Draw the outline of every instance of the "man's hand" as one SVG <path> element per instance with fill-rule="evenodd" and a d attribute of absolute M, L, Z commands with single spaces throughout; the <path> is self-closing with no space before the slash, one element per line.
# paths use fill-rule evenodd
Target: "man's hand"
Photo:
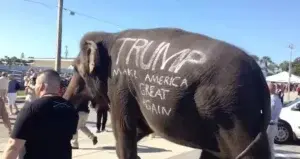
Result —
<path fill-rule="evenodd" d="M 9 138 L 8 143 L 3 153 L 2 159 L 16 159 L 18 157 L 20 150 L 24 147 L 25 141 L 26 140 L 17 139 Z"/>

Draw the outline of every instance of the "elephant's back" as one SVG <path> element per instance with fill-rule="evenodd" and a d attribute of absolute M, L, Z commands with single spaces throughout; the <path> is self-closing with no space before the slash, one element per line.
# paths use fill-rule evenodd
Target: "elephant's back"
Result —
<path fill-rule="evenodd" d="M 208 94 L 212 90 L 212 97 L 218 97 L 213 92 L 218 92 L 220 98 L 227 98 L 227 95 L 246 92 L 251 93 L 247 96 L 250 100 L 250 96 L 256 97 L 257 91 L 261 90 L 259 82 L 265 82 L 259 79 L 254 82 L 253 78 L 260 78 L 261 70 L 256 61 L 241 49 L 230 44 L 207 36 L 178 29 L 164 28 L 156 28 L 154 29 L 139 29 L 123 31 L 116 36 L 116 40 L 110 51 L 112 62 L 112 79 L 125 78 L 131 83 L 132 88 L 140 99 L 148 99 L 157 103 L 167 103 L 176 104 L 175 99 L 182 98 L 191 92 L 195 93 L 197 89 L 203 90 L 202 95 Z"/>

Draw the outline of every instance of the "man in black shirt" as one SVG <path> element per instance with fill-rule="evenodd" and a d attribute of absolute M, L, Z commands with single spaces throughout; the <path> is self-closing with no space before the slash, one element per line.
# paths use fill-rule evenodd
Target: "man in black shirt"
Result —
<path fill-rule="evenodd" d="M 19 154 L 19 159 L 72 159 L 72 151 L 70 141 L 72 138 L 73 134 L 75 134 L 78 120 L 78 115 L 72 104 L 67 101 L 58 95 L 60 83 L 60 78 L 58 73 L 52 70 L 46 70 L 37 77 L 35 89 L 36 95 L 40 98 L 25 105 L 18 116 L 7 146 L 3 154 L 3 159 L 16 159 Z"/>

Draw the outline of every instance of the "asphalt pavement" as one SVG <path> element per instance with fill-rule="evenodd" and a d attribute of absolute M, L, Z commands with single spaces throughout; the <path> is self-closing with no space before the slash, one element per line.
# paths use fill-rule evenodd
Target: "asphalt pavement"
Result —
<path fill-rule="evenodd" d="M 140 148 L 139 149 L 139 154 L 142 154 L 141 158 L 148 159 L 146 158 L 151 158 L 154 156 L 157 158 L 180 159 L 191 158 L 199 158 L 200 154 L 201 154 L 201 150 L 190 149 L 183 147 L 173 145 L 165 140 L 160 138 L 153 140 L 148 140 L 146 139 L 139 143 Z M 104 150 L 108 151 L 109 155 L 115 154 L 115 150 L 114 149 L 110 150 L 114 144 L 114 140 L 110 131 L 101 135 L 100 133 L 101 142 L 109 143 L 108 146 L 102 146 L 102 148 L 97 149 L 90 149 L 90 141 L 83 136 L 81 140 L 83 144 L 81 145 L 84 147 L 88 147 L 81 150 L 75 150 L 73 158 L 83 159 L 87 158 L 91 159 L 96 158 L 99 156 L 105 157 Z M 300 142 L 295 142 L 289 145 L 276 145 L 275 150 L 276 148 L 276 159 L 300 159 Z M 8 138 L 6 129 L 4 128 L 2 120 L 0 118 L 0 157 Z M 96 117 L 96 113 L 92 108 L 88 120 L 88 127 L 95 133 Z M 108 117 L 107 126 L 109 130 L 111 130 L 110 126 L 111 124 L 109 115 Z M 11 116 L 11 121 L 14 122 L 16 116 Z M 167 151 L 163 148 L 169 148 L 170 150 L 172 146 L 172 150 Z M 149 155 L 146 154 L 147 151 L 151 151 L 151 154 Z M 95 156 L 90 156 L 84 157 L 85 155 L 89 155 L 92 154 Z M 18 107 L 22 107 L 20 103 Z M 164 153 L 166 155 L 160 155 Z M 117 158 L 115 156 L 111 158 Z M 111 157 L 106 156 L 110 159 Z M 148 148 L 151 147 L 151 149 Z"/>
<path fill-rule="evenodd" d="M 275 151 L 276 149 L 275 158 L 278 159 L 300 159 L 300 144 L 296 144 L 294 143 L 290 145 L 275 145 Z M 202 150 L 191 150 L 191 151 L 183 153 L 179 155 L 174 156 L 167 159 L 183 159 L 190 158 L 197 159 L 200 157 L 201 151 Z"/>
<path fill-rule="evenodd" d="M 300 142 L 298 141 L 296 142 L 294 142 L 288 145 L 275 145 L 275 147 L 276 155 L 275 153 L 276 159 L 300 159 Z M 167 159 L 178 159 L 195 158 L 193 159 L 199 158 L 200 154 L 201 154 L 201 150 L 191 150 L 191 151 L 183 153 L 179 155 L 174 156 Z M 89 121 L 89 125 L 92 127 L 94 127 L 96 120 L 96 112 L 93 110 L 91 110 L 88 121 Z M 110 125 L 110 117 L 108 117 L 108 123 L 107 121 L 108 128 Z"/>

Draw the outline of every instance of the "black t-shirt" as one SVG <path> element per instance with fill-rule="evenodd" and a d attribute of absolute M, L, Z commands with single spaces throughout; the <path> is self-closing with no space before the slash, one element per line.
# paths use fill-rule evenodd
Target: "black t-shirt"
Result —
<path fill-rule="evenodd" d="M 78 115 L 72 104 L 67 101 L 61 97 L 57 96 L 45 96 L 25 105 L 21 110 L 16 120 L 11 136 L 11 138 L 20 139 L 26 140 L 25 145 L 23 150 L 20 154 L 19 159 L 72 159 L 72 151 L 70 143 L 71 138 L 76 132 L 77 125 L 78 119 Z"/>

